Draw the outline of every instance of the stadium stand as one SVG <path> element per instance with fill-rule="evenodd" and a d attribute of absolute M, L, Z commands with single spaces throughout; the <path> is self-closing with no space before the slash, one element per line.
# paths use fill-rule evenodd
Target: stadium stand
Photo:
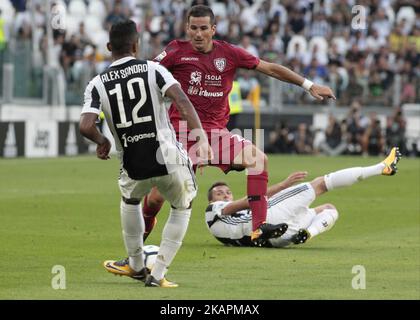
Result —
<path fill-rule="evenodd" d="M 397 126 L 408 135 L 406 152 L 416 154 L 420 127 L 416 127 L 420 113 L 420 4 L 414 0 L 368 0 L 363 2 L 363 12 L 352 11 L 357 2 L 350 0 L 298 0 L 227 0 L 223 1 L 135 0 L 1 0 L 0 5 L 0 102 L 4 104 L 59 105 L 80 106 L 87 81 L 95 74 L 101 72 L 110 62 L 110 56 L 106 48 L 109 27 L 116 21 L 126 18 L 134 19 L 141 34 L 141 57 L 151 59 L 158 55 L 170 40 L 184 37 L 183 21 L 186 11 L 191 4 L 206 3 L 213 7 L 217 17 L 217 38 L 248 47 L 250 51 L 263 59 L 280 63 L 318 82 L 334 88 L 338 98 L 336 102 L 317 102 L 298 87 L 276 81 L 252 72 L 248 74 L 238 73 L 238 79 L 243 82 L 252 79 L 252 86 L 259 85 L 261 96 L 261 111 L 267 133 L 265 141 L 271 140 L 279 126 L 279 116 L 289 131 L 289 139 L 296 135 L 301 120 L 307 124 L 315 145 L 319 143 L 328 124 L 328 114 L 332 113 L 340 123 L 346 120 L 350 106 L 356 97 L 367 116 L 373 110 L 381 119 L 381 130 L 386 137 L 387 118 L 394 119 L 394 109 L 411 115 L 404 124 Z M 245 114 L 253 112 L 252 105 L 245 98 L 243 119 L 251 119 Z M 244 120 L 237 122 L 249 127 L 253 122 Z M 385 138 L 386 148 L 390 140 Z M 319 151 L 316 145 L 313 152 Z"/>

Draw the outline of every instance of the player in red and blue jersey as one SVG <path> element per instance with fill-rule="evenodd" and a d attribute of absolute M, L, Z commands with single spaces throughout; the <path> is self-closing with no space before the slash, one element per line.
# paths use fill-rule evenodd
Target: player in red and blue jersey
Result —
<path fill-rule="evenodd" d="M 315 84 L 283 66 L 261 60 L 243 49 L 223 41 L 213 40 L 216 30 L 214 14 L 209 7 L 201 5 L 191 7 L 187 15 L 187 34 L 190 39 L 186 41 L 178 40 L 172 41 L 166 48 L 155 60 L 167 68 L 180 83 L 183 90 L 188 96 L 194 106 L 206 132 L 215 156 L 209 165 L 216 166 L 226 173 L 232 170 L 240 170 L 247 169 L 247 192 L 249 204 L 253 212 L 251 240 L 257 244 L 269 238 L 279 237 L 284 231 L 280 225 L 270 225 L 265 222 L 267 213 L 267 199 L 268 165 L 266 155 L 248 140 L 230 133 L 226 128 L 229 118 L 230 109 L 228 99 L 228 95 L 232 88 L 235 73 L 238 68 L 252 69 L 280 80 L 304 87 L 314 97 L 321 100 L 325 98 L 335 98 L 330 88 Z M 163 204 L 163 198 L 154 189 L 143 202 L 143 213 L 146 225 L 146 238 L 156 222 L 155 216 Z M 180 140 L 189 151 L 196 141 L 188 138 L 188 133 L 175 106 L 171 105 L 169 113 L 172 124 Z M 190 150 L 189 154 L 193 159 L 194 155 Z"/>

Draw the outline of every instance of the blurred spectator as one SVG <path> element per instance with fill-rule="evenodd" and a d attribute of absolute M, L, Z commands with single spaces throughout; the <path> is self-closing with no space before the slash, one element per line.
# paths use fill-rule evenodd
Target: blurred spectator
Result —
<path fill-rule="evenodd" d="M 72 35 L 69 40 L 70 41 L 65 41 L 62 46 L 61 57 L 61 64 L 66 75 L 68 80 L 73 81 L 71 73 L 69 72 L 71 67 L 72 67 L 77 58 L 81 58 L 81 47 L 79 38 L 75 35 Z"/>
<path fill-rule="evenodd" d="M 378 33 L 380 38 L 386 39 L 389 35 L 391 31 L 392 25 L 387 16 L 386 17 L 386 12 L 384 8 L 379 8 L 375 16 L 374 16 L 372 24 L 372 28 L 375 29 Z"/>
<path fill-rule="evenodd" d="M 347 53 L 346 56 L 346 60 L 351 63 L 353 63 L 358 62 L 363 55 L 361 51 L 359 49 L 356 43 L 355 43 L 353 44 L 352 44 L 350 49 Z"/>
<path fill-rule="evenodd" d="M 380 47 L 385 46 L 387 42 L 386 43 L 386 39 L 382 38 L 379 37 L 379 34 L 377 30 L 375 29 L 370 29 L 369 32 L 370 35 L 367 37 L 366 44 L 366 48 L 371 50 L 374 51 L 378 51 Z"/>
<path fill-rule="evenodd" d="M 173 32 L 175 38 L 179 38 L 182 36 L 184 29 L 184 21 L 183 17 L 187 8 L 185 2 L 182 0 L 173 0 L 171 3 L 171 11 L 173 16 L 174 22 L 173 26 L 174 30 L 174 34 Z"/>
<path fill-rule="evenodd" d="M 251 39 L 248 35 L 243 36 L 243 37 L 239 46 L 246 50 L 247 51 L 251 54 L 257 57 L 259 57 L 258 49 L 251 43 Z"/>
<path fill-rule="evenodd" d="M 375 156 L 383 154 L 385 141 L 382 132 L 380 120 L 377 118 L 377 114 L 374 112 L 370 112 L 370 119 L 369 124 L 363 134 L 362 141 L 362 151 L 364 155 L 373 155 Z"/>
<path fill-rule="evenodd" d="M 338 51 L 338 46 L 336 42 L 333 42 L 330 46 L 328 53 L 327 60 L 328 58 L 329 63 L 338 65 L 342 65 L 344 61 L 344 57 L 342 53 Z"/>
<path fill-rule="evenodd" d="M 346 69 L 342 67 L 341 67 L 339 63 L 334 62 L 329 65 L 328 77 L 328 81 L 329 85 L 335 94 L 337 98 L 338 99 L 342 99 L 341 98 L 346 90 L 349 83 L 349 77 Z"/>
<path fill-rule="evenodd" d="M 300 42 L 296 42 L 292 44 L 293 43 L 289 42 L 289 46 L 293 46 L 288 50 L 287 55 L 287 59 L 289 60 L 296 59 L 299 63 L 303 65 L 303 63 L 305 56 L 305 50 L 302 46 Z"/>
<path fill-rule="evenodd" d="M 335 5 L 335 12 L 340 15 L 339 21 L 338 25 L 350 25 L 353 17 L 352 16 L 351 6 L 348 2 L 347 0 L 337 0 L 337 2 Z"/>
<path fill-rule="evenodd" d="M 305 26 L 304 16 L 302 11 L 297 9 L 293 9 L 289 14 L 289 24 L 293 33 L 295 34 L 299 34 L 303 33 Z"/>
<path fill-rule="evenodd" d="M 79 25 L 78 35 L 80 43 L 80 44 L 82 48 L 88 45 L 92 45 L 93 43 L 92 44 L 91 36 L 87 34 L 85 30 L 85 26 L 84 22 L 81 22 Z"/>
<path fill-rule="evenodd" d="M 328 119 L 328 123 L 327 127 L 325 131 L 325 141 L 320 144 L 320 151 L 324 152 L 326 155 L 333 156 L 339 155 L 345 152 L 347 148 L 347 144 L 345 140 L 343 140 L 342 130 L 341 125 L 334 116 L 330 114 Z"/>
<path fill-rule="evenodd" d="M 294 151 L 298 154 L 312 154 L 313 150 L 313 137 L 306 123 L 300 123 L 298 126 L 297 130 L 294 134 Z"/>
<path fill-rule="evenodd" d="M 332 33 L 336 35 L 341 34 L 346 30 L 346 26 L 347 24 L 345 16 L 342 12 L 336 10 L 330 18 L 331 26 Z M 348 13 L 347 10 L 344 12 Z"/>
<path fill-rule="evenodd" d="M 403 115 L 401 107 L 396 107 L 393 112 L 392 116 L 387 118 L 386 131 L 386 145 L 388 150 L 394 146 L 398 146 L 402 154 L 407 154 L 406 138 L 405 134 L 406 130 L 406 121 Z"/>
<path fill-rule="evenodd" d="M 259 83 L 256 77 L 255 76 L 255 72 L 252 70 L 240 70 L 240 75 L 237 80 L 238 81 L 240 85 L 241 95 L 243 98 L 247 98 L 249 94 L 255 87 L 259 85 Z"/>
<path fill-rule="evenodd" d="M 95 75 L 99 73 L 96 67 L 96 47 L 93 45 L 87 45 L 84 49 L 82 58 L 74 63 L 72 70 L 72 78 L 74 81 L 78 81 L 82 84 L 84 83 L 88 83 Z"/>
<path fill-rule="evenodd" d="M 265 148 L 266 153 L 291 153 L 293 150 L 293 136 L 290 131 L 286 123 L 282 122 L 280 123 L 276 123 L 275 130 L 270 131 L 268 139 L 268 144 Z"/>
<path fill-rule="evenodd" d="M 361 109 L 361 104 L 357 101 L 353 101 L 351 105 L 349 113 L 346 120 L 346 127 L 347 153 L 352 154 L 362 154 L 362 138 L 365 130 L 368 124 L 368 119 L 362 114 Z"/>
<path fill-rule="evenodd" d="M 357 46 L 358 50 L 363 52 L 367 47 L 367 40 L 366 38 L 361 31 L 359 31 L 359 30 L 355 32 L 354 36 L 350 38 L 350 45 L 356 44 L 355 45 Z"/>
<path fill-rule="evenodd" d="M 313 21 L 309 31 L 309 37 L 311 38 L 317 36 L 323 37 L 327 39 L 328 38 L 330 37 L 331 31 L 331 27 L 326 18 L 325 14 L 323 12 L 319 12 L 315 14 L 314 13 Z"/>
<path fill-rule="evenodd" d="M 106 24 L 107 30 L 110 30 L 111 26 L 116 23 L 120 21 L 129 18 L 124 14 L 122 4 L 119 2 L 115 2 L 112 10 L 108 15 L 106 18 L 105 22 Z"/>
<path fill-rule="evenodd" d="M 304 75 L 308 77 L 309 78 L 313 79 L 314 82 L 319 83 L 320 80 L 320 84 L 322 84 L 326 78 L 328 73 L 327 74 L 327 69 L 324 65 L 320 64 L 318 60 L 316 58 L 312 58 L 311 62 L 310 63 L 307 67 L 305 67 L 303 71 Z"/>
<path fill-rule="evenodd" d="M 223 17 L 219 15 L 216 15 L 215 18 L 215 22 L 217 26 L 217 33 L 216 35 L 217 39 L 225 40 L 229 40 L 228 38 L 230 21 L 229 20 L 227 17 Z M 183 19 L 181 19 L 182 24 L 181 28 L 183 28 Z"/>
<path fill-rule="evenodd" d="M 304 65 L 309 65 L 315 58 L 319 65 L 324 66 L 328 64 L 328 61 L 327 52 L 324 52 L 320 50 L 318 45 L 316 43 L 314 46 L 313 44 L 312 50 L 305 55 L 303 61 Z"/>
<path fill-rule="evenodd" d="M 264 43 L 261 55 L 261 58 L 269 62 L 279 63 L 281 58 L 282 58 L 283 44 L 280 38 L 275 37 L 275 35 L 270 35 L 265 43 Z"/>
<path fill-rule="evenodd" d="M 416 84 L 418 81 L 418 77 L 416 77 L 412 64 L 408 61 L 405 61 L 401 71 L 401 85 L 402 89 L 401 96 L 401 103 L 415 103 L 416 99 Z"/>
<path fill-rule="evenodd" d="M 26 9 L 26 0 L 11 0 L 11 2 L 17 13 L 18 12 L 24 12 Z"/>

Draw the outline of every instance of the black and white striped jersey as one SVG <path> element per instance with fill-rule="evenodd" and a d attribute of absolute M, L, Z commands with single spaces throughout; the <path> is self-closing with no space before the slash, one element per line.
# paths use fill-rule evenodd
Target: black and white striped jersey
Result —
<path fill-rule="evenodd" d="M 302 183 L 283 190 L 273 195 L 268 201 L 266 222 L 270 224 L 288 223 L 288 231 L 282 238 L 284 239 L 286 235 L 297 231 L 301 228 L 307 228 L 313 218 L 316 214 L 314 210 L 309 207 L 316 197 L 315 192 L 310 183 Z M 239 211 L 231 215 L 223 215 L 222 210 L 231 202 L 225 201 L 217 201 L 208 205 L 205 215 L 206 224 L 212 234 L 221 242 L 228 245 L 237 246 L 254 246 L 250 240 L 252 232 L 252 211 L 248 209 Z M 266 246 L 285 246 L 279 242 L 277 244 L 272 242 L 264 245 Z"/>
<path fill-rule="evenodd" d="M 212 203 L 207 207 L 205 215 L 207 226 L 212 234 L 220 241 L 226 245 L 239 246 L 253 246 L 252 242 L 250 241 L 250 237 L 252 230 L 252 216 L 250 210 L 241 210 L 232 215 L 223 215 L 222 210 L 231 202 L 223 201 L 217 201 Z"/>
<path fill-rule="evenodd" d="M 115 141 L 116 148 L 121 158 L 122 164 L 131 179 L 140 180 L 158 176 L 163 176 L 176 170 L 176 163 L 184 162 L 188 163 L 188 158 L 181 145 L 177 142 L 174 130 L 170 123 L 167 111 L 169 104 L 164 99 L 166 90 L 171 86 L 179 83 L 166 68 L 152 61 L 135 59 L 134 57 L 125 57 L 114 62 L 103 72 L 92 79 L 85 90 L 84 99 L 83 113 L 94 113 L 99 114 L 102 109 Z"/>

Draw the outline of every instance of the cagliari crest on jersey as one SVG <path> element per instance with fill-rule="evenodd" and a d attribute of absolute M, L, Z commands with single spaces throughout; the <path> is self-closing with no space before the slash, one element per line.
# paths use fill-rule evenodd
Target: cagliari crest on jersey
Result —
<path fill-rule="evenodd" d="M 221 72 L 225 69 L 226 65 L 226 59 L 224 58 L 218 58 L 214 59 L 214 65 L 217 69 L 218 70 Z"/>

